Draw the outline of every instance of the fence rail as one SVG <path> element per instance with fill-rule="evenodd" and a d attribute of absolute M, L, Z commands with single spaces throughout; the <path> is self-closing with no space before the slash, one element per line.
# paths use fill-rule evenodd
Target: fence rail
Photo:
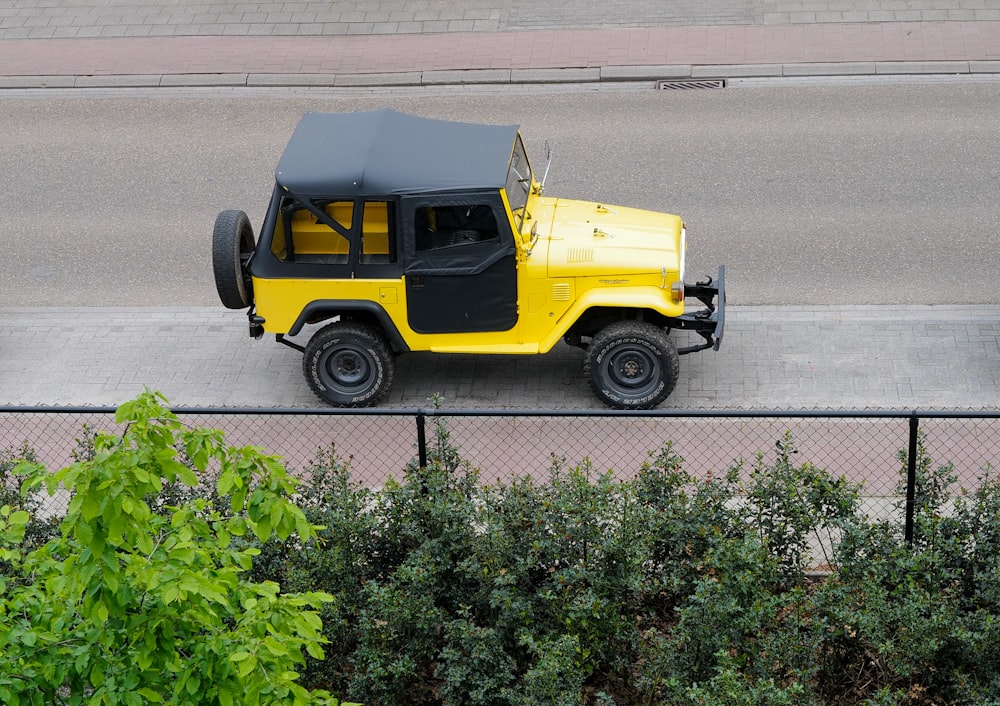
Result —
<path fill-rule="evenodd" d="M 188 425 L 223 429 L 231 444 L 259 446 L 284 458 L 292 471 L 305 469 L 321 450 L 333 448 L 360 481 L 377 486 L 402 474 L 408 463 L 427 464 L 431 422 L 441 419 L 461 457 L 479 470 L 482 482 L 489 483 L 526 475 L 546 477 L 554 461 L 575 464 L 587 459 L 598 471 L 613 470 L 617 477 L 627 478 L 669 441 L 684 461 L 685 470 L 695 475 L 721 474 L 739 463 L 749 467 L 760 454 L 766 461 L 773 458 L 775 444 L 790 432 L 799 458 L 863 485 L 867 511 L 899 517 L 908 540 L 912 542 L 918 438 L 936 464 L 952 464 L 960 486 L 971 488 L 1000 461 L 1000 411 L 653 410 L 643 411 L 490 410 L 281 408 L 175 408 L 174 412 Z M 52 469 L 71 463 L 76 439 L 82 439 L 85 427 L 108 432 L 122 431 L 114 424 L 114 407 L 46 407 L 0 406 L 0 449 L 11 459 L 26 447 Z"/>

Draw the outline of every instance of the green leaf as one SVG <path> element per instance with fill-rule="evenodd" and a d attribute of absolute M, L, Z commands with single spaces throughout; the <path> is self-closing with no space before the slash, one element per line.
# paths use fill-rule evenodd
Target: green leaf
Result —
<path fill-rule="evenodd" d="M 119 588 L 118 578 L 114 572 L 104 571 L 102 577 L 105 584 L 112 593 L 117 593 Z"/>
<path fill-rule="evenodd" d="M 10 514 L 8 520 L 11 525 L 24 525 L 28 523 L 30 519 L 30 516 L 28 512 L 23 510 L 16 510 Z"/>
<path fill-rule="evenodd" d="M 162 598 L 165 604 L 170 604 L 179 599 L 180 595 L 180 590 L 176 584 L 170 584 L 163 587 Z"/>
<path fill-rule="evenodd" d="M 147 532 L 139 532 L 135 538 L 136 547 L 142 554 L 147 555 L 153 553 L 154 545 L 151 538 Z"/>
<path fill-rule="evenodd" d="M 257 659 L 251 655 L 249 658 L 244 660 L 239 663 L 237 668 L 239 676 L 243 678 L 247 677 L 250 673 L 254 671 L 257 665 Z"/>
<path fill-rule="evenodd" d="M 82 522 L 77 522 L 73 529 L 75 535 L 82 546 L 90 546 L 93 541 L 93 529 L 90 524 Z"/>
<path fill-rule="evenodd" d="M 316 643 L 311 641 L 306 643 L 306 649 L 308 653 L 313 659 L 320 660 L 324 659 L 324 652 L 322 648 Z"/>
<path fill-rule="evenodd" d="M 178 544 L 170 551 L 170 558 L 175 565 L 180 564 L 185 564 L 185 565 L 193 563 L 195 556 L 195 552 L 194 548 L 186 544 Z"/>
<path fill-rule="evenodd" d="M 220 547 L 224 549 L 228 548 L 231 544 L 232 536 L 228 530 L 224 527 L 219 527 L 216 531 L 216 537 Z"/>
<path fill-rule="evenodd" d="M 188 679 L 185 684 L 185 688 L 189 695 L 193 695 L 197 693 L 201 686 L 201 680 L 197 677 L 193 675 L 189 675 Z"/>
<path fill-rule="evenodd" d="M 263 646 L 267 648 L 271 655 L 284 655 L 288 654 L 288 648 L 280 641 L 270 636 L 269 636 L 263 640 Z"/>
<path fill-rule="evenodd" d="M 143 697 L 147 703 L 163 703 L 163 698 L 159 693 L 146 687 L 138 689 L 137 693 Z"/>
<path fill-rule="evenodd" d="M 263 516 L 260 520 L 253 524 L 252 528 L 255 535 L 262 542 L 267 540 L 271 535 L 272 531 L 269 518 Z"/>
<path fill-rule="evenodd" d="M 277 500 L 271 505 L 269 513 L 272 527 L 280 527 L 286 511 L 284 502 Z"/>
<path fill-rule="evenodd" d="M 219 475 L 217 483 L 217 490 L 220 496 L 225 496 L 229 495 L 234 486 L 234 474 L 230 468 L 225 468 Z"/>
<path fill-rule="evenodd" d="M 198 478 L 196 473 L 188 467 L 180 463 L 180 467 L 178 470 L 178 475 L 181 481 L 187 485 L 193 487 L 198 485 Z"/>
<path fill-rule="evenodd" d="M 113 510 L 110 518 L 106 518 L 108 525 L 108 538 L 112 543 L 115 540 L 121 539 L 125 531 L 126 525 L 126 517 L 121 513 Z"/>
<path fill-rule="evenodd" d="M 98 499 L 92 494 L 88 493 L 81 498 L 80 511 L 86 521 L 90 521 L 97 517 L 101 514 L 101 508 Z"/>
<path fill-rule="evenodd" d="M 245 519 L 239 516 L 227 518 L 224 524 L 224 531 L 234 536 L 241 537 L 245 536 L 247 529 Z"/>
<path fill-rule="evenodd" d="M 231 495 L 230 506 L 232 513 L 243 513 L 246 501 L 247 492 L 247 488 L 239 488 Z"/>

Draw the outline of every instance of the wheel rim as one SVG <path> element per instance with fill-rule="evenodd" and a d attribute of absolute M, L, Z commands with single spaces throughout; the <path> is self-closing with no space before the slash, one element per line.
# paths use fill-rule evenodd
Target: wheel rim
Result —
<path fill-rule="evenodd" d="M 661 376 L 659 360 L 643 348 L 628 347 L 614 352 L 608 357 L 606 370 L 608 382 L 619 392 L 630 398 L 641 397 L 654 391 L 659 384 Z"/>
<path fill-rule="evenodd" d="M 337 392 L 350 395 L 356 394 L 367 389 L 371 382 L 376 365 L 374 360 L 363 351 L 350 347 L 339 347 L 328 351 L 321 363 L 320 369 L 323 375 L 323 382 Z"/>

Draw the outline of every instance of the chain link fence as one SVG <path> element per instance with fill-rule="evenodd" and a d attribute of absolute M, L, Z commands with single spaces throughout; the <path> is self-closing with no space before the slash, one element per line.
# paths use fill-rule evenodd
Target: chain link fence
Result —
<path fill-rule="evenodd" d="M 482 483 L 502 482 L 527 475 L 544 480 L 555 462 L 573 465 L 588 461 L 598 472 L 611 471 L 617 479 L 631 478 L 648 458 L 669 443 L 684 460 L 684 469 L 695 476 L 722 475 L 738 463 L 748 473 L 760 457 L 766 464 L 776 458 L 776 444 L 791 436 L 797 464 L 807 462 L 863 486 L 864 511 L 872 516 L 894 518 L 912 528 L 913 462 L 918 434 L 935 465 L 952 464 L 959 489 L 971 490 L 1000 460 L 1000 412 L 734 411 L 688 411 L 660 410 L 647 412 L 499 410 L 188 409 L 173 410 L 186 425 L 222 429 L 231 445 L 255 445 L 284 458 L 291 472 L 306 470 L 319 452 L 334 449 L 358 481 L 377 488 L 390 478 L 400 478 L 408 464 L 424 464 L 439 421 L 463 459 L 479 470 Z M 114 422 L 114 408 L 52 408 L 0 407 L 0 458 L 10 461 L 30 452 L 52 470 L 72 463 L 74 451 L 86 445 L 88 430 L 122 433 Z M 58 513 L 62 504 L 56 498 L 50 511 Z"/>

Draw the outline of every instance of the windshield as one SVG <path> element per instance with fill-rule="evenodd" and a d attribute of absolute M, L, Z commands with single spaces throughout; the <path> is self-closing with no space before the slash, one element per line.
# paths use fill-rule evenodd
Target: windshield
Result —
<path fill-rule="evenodd" d="M 506 181 L 506 193 L 518 232 L 521 228 L 524 220 L 527 201 L 532 185 L 532 173 L 520 135 L 516 136 Z"/>

